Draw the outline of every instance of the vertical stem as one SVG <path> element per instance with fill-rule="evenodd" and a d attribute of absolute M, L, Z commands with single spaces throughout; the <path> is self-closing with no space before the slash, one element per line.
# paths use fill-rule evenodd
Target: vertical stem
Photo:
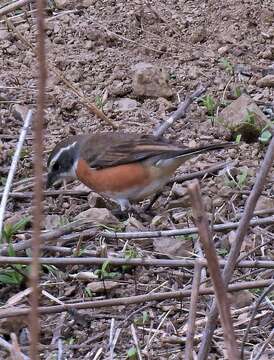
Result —
<path fill-rule="evenodd" d="M 44 106 L 45 108 L 45 94 L 47 73 L 46 66 L 46 57 L 44 35 L 45 28 L 44 25 L 44 0 L 37 0 L 37 28 L 38 32 L 37 37 L 37 45 L 38 73 L 39 77 L 38 82 L 38 88 L 37 111 L 34 124 L 34 173 L 35 177 L 34 190 L 33 228 L 34 234 L 32 240 L 32 264 L 30 277 L 32 289 L 31 303 L 32 309 L 30 316 L 30 324 L 31 342 L 30 351 L 31 359 L 34 360 L 39 359 L 38 346 L 40 334 L 40 329 L 38 308 L 39 304 L 39 278 L 40 264 L 39 260 L 40 254 L 41 232 L 41 225 L 43 218 L 43 142 Z"/>

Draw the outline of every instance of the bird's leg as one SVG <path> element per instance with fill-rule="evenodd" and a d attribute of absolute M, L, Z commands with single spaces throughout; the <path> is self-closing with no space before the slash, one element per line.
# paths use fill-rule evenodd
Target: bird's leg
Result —
<path fill-rule="evenodd" d="M 65 179 L 63 179 L 63 185 L 65 192 L 67 189 L 67 180 Z"/>

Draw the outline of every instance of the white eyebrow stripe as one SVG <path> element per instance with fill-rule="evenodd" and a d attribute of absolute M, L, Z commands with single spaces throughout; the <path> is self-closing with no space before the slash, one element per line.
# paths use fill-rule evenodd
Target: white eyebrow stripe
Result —
<path fill-rule="evenodd" d="M 77 143 L 76 140 L 73 144 L 66 146 L 68 147 L 61 148 L 57 154 L 53 157 L 50 163 L 49 168 L 53 168 L 52 167 L 55 163 L 62 153 L 67 151 L 74 147 Z"/>

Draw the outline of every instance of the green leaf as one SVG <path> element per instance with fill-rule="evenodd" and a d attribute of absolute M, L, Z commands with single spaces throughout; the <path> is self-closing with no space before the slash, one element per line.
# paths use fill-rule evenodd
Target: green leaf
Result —
<path fill-rule="evenodd" d="M 238 134 L 235 141 L 237 145 L 238 144 L 239 144 L 241 140 L 242 135 L 240 134 Z"/>
<path fill-rule="evenodd" d="M 135 346 L 132 346 L 127 352 L 127 357 L 132 360 L 138 359 L 137 358 L 137 350 Z"/>
<path fill-rule="evenodd" d="M 260 142 L 265 144 L 269 142 L 272 137 L 272 135 L 270 131 L 268 130 L 266 130 L 262 132 L 259 138 L 259 140 Z"/>
<path fill-rule="evenodd" d="M 23 280 L 22 276 L 14 271 L 10 273 L 4 273 L 0 274 L 0 283 L 2 283 L 8 285 L 19 285 L 22 281 Z"/>

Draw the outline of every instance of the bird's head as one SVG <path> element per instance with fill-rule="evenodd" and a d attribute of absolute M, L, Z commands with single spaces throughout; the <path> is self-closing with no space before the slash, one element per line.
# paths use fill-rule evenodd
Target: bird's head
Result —
<path fill-rule="evenodd" d="M 79 158 L 80 150 L 79 145 L 77 141 L 72 143 L 65 146 L 60 146 L 60 144 L 56 146 L 50 155 L 47 164 L 48 173 L 47 176 L 47 188 L 48 188 L 58 181 L 66 179 L 76 179 L 76 173 L 77 165 Z"/>

